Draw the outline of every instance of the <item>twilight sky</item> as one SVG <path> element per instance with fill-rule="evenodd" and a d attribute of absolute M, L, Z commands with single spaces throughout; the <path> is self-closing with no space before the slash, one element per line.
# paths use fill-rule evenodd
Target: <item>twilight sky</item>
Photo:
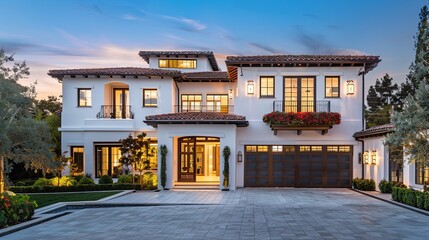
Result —
<path fill-rule="evenodd" d="M 38 98 L 61 94 L 61 86 L 57 81 L 45 74 L 51 69 L 110 67 L 129 66 L 148 67 L 138 55 L 138 50 L 210 50 L 214 52 L 222 69 L 225 70 L 224 60 L 227 55 L 307 54 L 358 54 L 379 55 L 382 61 L 376 69 L 368 74 L 366 79 L 372 84 L 386 73 L 390 74 L 396 82 L 403 82 L 414 57 L 414 36 L 417 30 L 418 16 L 421 7 L 429 2 L 422 0 L 363 0 L 355 1 L 333 0 L 290 0 L 286 1 L 274 0 L 216 0 L 207 1 L 185 0 L 120 0 L 116 1 L 86 0 L 0 0 L 1 11 L 0 18 L 0 48 L 10 54 L 14 53 L 17 61 L 27 60 L 32 75 L 21 84 L 37 81 Z"/>

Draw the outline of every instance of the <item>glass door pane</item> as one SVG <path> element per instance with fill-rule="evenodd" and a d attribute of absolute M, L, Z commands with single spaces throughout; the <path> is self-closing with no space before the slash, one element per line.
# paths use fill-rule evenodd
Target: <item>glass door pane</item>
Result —
<path fill-rule="evenodd" d="M 314 78 L 310 77 L 312 78 L 301 78 L 301 107 L 300 112 L 314 112 L 315 90 L 314 92 Z"/>
<path fill-rule="evenodd" d="M 128 117 L 126 116 L 130 116 L 129 109 L 130 108 L 126 105 L 129 103 L 129 90 L 127 89 L 114 89 L 114 117 L 117 118 L 122 118 L 124 119 Z"/>
<path fill-rule="evenodd" d="M 284 111 L 287 112 L 297 112 L 298 110 L 298 78 L 285 78 L 285 87 L 284 92 L 285 90 L 284 97 Z"/>

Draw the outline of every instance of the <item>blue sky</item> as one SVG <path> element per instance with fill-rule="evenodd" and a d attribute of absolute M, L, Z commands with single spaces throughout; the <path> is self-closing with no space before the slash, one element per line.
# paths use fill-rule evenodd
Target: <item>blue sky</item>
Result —
<path fill-rule="evenodd" d="M 0 0 L 2 11 L 0 15 L 0 47 L 8 53 L 14 53 L 17 61 L 27 60 L 31 73 L 30 79 L 23 81 L 24 85 L 37 80 L 38 98 L 61 94 L 61 85 L 45 74 L 50 69 L 132 66 L 147 67 L 147 65 L 137 54 L 139 50 L 213 50 L 221 67 L 225 71 L 224 60 L 227 55 L 307 54 L 356 54 L 379 55 L 383 60 L 374 71 L 367 75 L 367 80 L 372 84 L 386 73 L 391 74 L 396 82 L 404 81 L 410 64 L 414 57 L 414 36 L 417 30 L 419 9 L 428 1 L 420 0 L 363 0 L 355 1 L 333 0 L 284 0 L 242 0 L 197 1 L 191 0 L 143 0 L 139 1 L 123 0 L 119 1 L 23 0 Z"/>

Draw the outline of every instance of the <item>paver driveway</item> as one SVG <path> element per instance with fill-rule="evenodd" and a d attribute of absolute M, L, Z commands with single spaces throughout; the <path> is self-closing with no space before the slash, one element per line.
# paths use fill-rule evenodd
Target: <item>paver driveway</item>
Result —
<path fill-rule="evenodd" d="M 138 192 L 108 201 L 118 203 L 183 203 L 204 205 L 175 205 L 132 207 L 94 208 L 78 210 L 70 214 L 4 237 L 8 239 L 320 239 L 429 239 L 429 217 L 360 194 L 347 189 L 337 189 L 247 188 L 229 192 L 213 191 L 184 191 Z"/>

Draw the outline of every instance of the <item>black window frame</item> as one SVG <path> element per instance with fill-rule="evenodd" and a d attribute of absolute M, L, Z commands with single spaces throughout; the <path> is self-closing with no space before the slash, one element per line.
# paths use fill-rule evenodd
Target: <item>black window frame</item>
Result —
<path fill-rule="evenodd" d="M 92 107 L 92 88 L 78 88 L 77 91 L 77 107 Z M 85 90 L 86 92 L 86 90 L 90 91 L 91 95 L 90 99 L 89 97 L 90 101 L 90 104 L 88 105 L 81 105 L 80 98 L 80 94 L 81 90 Z"/>
<path fill-rule="evenodd" d="M 154 88 L 144 88 L 142 92 L 143 94 L 143 107 L 150 107 L 154 108 L 158 107 L 158 89 Z M 145 94 L 146 96 L 145 91 L 156 91 L 156 104 L 155 106 L 151 105 L 146 105 L 149 104 L 153 104 L 151 103 L 147 103 L 147 101 L 145 96 Z"/>
<path fill-rule="evenodd" d="M 325 76 L 325 98 L 340 98 L 341 94 L 341 89 L 340 85 L 341 81 L 341 77 L 339 76 Z M 338 96 L 327 96 L 327 79 L 329 78 L 337 78 L 338 88 Z M 332 85 L 332 82 L 331 83 Z"/>
<path fill-rule="evenodd" d="M 197 59 L 188 59 L 184 58 L 176 59 L 169 59 L 162 58 L 158 59 L 158 67 L 161 68 L 169 68 L 186 69 L 197 69 Z M 174 66 L 173 61 L 177 61 L 177 65 L 178 65 L 178 61 L 193 61 L 194 63 L 194 67 L 187 68 L 183 67 L 178 67 Z M 162 67 L 160 63 L 160 61 L 167 61 L 167 67 Z"/>
<path fill-rule="evenodd" d="M 259 97 L 262 98 L 275 98 L 275 76 L 260 76 L 259 79 Z M 271 95 L 262 95 L 262 80 L 263 78 L 272 79 L 273 85 L 272 90 L 273 88 L 273 94 Z M 270 87 L 266 86 L 268 87 L 264 87 L 264 88 L 269 89 Z M 268 90 L 267 91 L 268 93 Z"/>

